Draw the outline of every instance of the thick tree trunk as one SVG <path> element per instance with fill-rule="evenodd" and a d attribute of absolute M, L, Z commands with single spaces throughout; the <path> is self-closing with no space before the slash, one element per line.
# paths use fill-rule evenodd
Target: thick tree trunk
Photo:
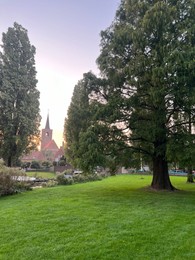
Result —
<path fill-rule="evenodd" d="M 166 160 L 165 156 L 160 155 L 153 157 L 153 179 L 151 185 L 151 186 L 153 189 L 162 190 L 167 190 L 171 191 L 176 190 L 171 183 L 168 172 L 168 164 Z"/>

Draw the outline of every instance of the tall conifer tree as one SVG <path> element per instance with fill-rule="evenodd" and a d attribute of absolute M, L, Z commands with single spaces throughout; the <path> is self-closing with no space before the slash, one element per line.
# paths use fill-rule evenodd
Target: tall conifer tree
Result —
<path fill-rule="evenodd" d="M 103 86 L 99 86 L 99 95 L 103 93 L 106 98 L 104 108 L 101 119 L 101 124 L 104 121 L 112 126 L 120 126 L 121 132 L 121 137 L 132 151 L 144 154 L 144 156 L 150 157 L 153 165 L 153 178 L 151 186 L 156 189 L 163 189 L 174 190 L 169 178 L 168 169 L 168 161 L 167 152 L 170 142 L 173 146 L 177 140 L 182 138 L 184 143 L 189 141 L 188 137 L 190 133 L 189 128 L 194 123 L 195 109 L 195 61 L 195 2 L 192 0 L 165 0 L 158 1 L 122 0 L 113 23 L 109 28 L 101 33 L 101 53 L 97 61 L 103 77 L 107 80 L 107 87 Z"/>

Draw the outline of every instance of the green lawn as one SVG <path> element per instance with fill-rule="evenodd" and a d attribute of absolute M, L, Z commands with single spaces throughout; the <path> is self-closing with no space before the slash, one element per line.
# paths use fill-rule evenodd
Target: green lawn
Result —
<path fill-rule="evenodd" d="M 52 178 L 56 178 L 56 174 L 51 172 L 40 172 L 36 171 L 38 172 L 34 171 L 36 172 L 26 172 L 26 175 L 30 177 L 44 178 L 48 179 Z"/>
<path fill-rule="evenodd" d="M 186 184 L 186 177 L 171 177 L 174 186 L 184 191 L 174 192 L 155 192 L 145 188 L 151 181 L 151 176 L 131 175 L 108 177 L 102 181 L 50 188 L 39 189 L 13 196 L 0 198 L 0 259 L 7 260 L 40 259 L 51 260 L 55 259 L 86 260 L 104 260 L 154 259 L 158 260 L 163 259 L 169 260 L 180 259 L 195 259 L 195 184 Z"/>

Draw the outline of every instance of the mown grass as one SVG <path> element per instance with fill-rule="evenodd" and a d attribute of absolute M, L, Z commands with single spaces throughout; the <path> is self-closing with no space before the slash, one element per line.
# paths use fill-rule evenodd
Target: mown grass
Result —
<path fill-rule="evenodd" d="M 36 171 L 38 172 L 34 171 L 35 172 L 31 171 L 33 172 L 26 172 L 26 175 L 30 177 L 44 178 L 45 179 L 56 178 L 56 174 L 52 172 L 40 172 Z"/>
<path fill-rule="evenodd" d="M 145 188 L 151 183 L 151 176 L 131 175 L 108 177 L 102 181 L 93 182 L 68 186 L 61 186 L 36 190 L 9 197 L 0 198 L 0 259 L 71 259 L 85 260 L 92 259 L 118 259 L 122 260 L 137 259 L 195 259 L 195 245 L 194 241 L 195 225 L 195 184 L 186 184 L 186 177 L 172 177 L 172 183 L 183 191 L 171 192 L 155 192 Z"/>

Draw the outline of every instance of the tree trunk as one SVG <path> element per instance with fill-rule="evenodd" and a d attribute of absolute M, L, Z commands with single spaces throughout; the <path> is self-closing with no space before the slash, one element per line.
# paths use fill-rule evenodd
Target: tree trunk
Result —
<path fill-rule="evenodd" d="M 188 169 L 187 182 L 189 183 L 193 183 L 194 181 L 192 173 L 192 165 L 190 164 L 188 165 Z M 191 109 L 189 112 L 189 132 L 190 136 L 192 133 L 192 129 L 191 114 Z M 190 163 L 192 160 L 191 155 L 190 157 Z"/>
<path fill-rule="evenodd" d="M 187 180 L 188 183 L 193 183 L 194 182 L 194 178 L 192 172 L 192 167 L 188 167 L 188 171 Z"/>
<path fill-rule="evenodd" d="M 151 185 L 151 186 L 153 189 L 162 190 L 167 190 L 171 191 L 176 190 L 171 183 L 168 172 L 168 164 L 165 158 L 165 156 L 160 155 L 153 157 L 153 179 Z"/>
<path fill-rule="evenodd" d="M 7 166 L 10 167 L 12 166 L 12 158 L 13 157 L 9 156 L 7 162 Z"/>

